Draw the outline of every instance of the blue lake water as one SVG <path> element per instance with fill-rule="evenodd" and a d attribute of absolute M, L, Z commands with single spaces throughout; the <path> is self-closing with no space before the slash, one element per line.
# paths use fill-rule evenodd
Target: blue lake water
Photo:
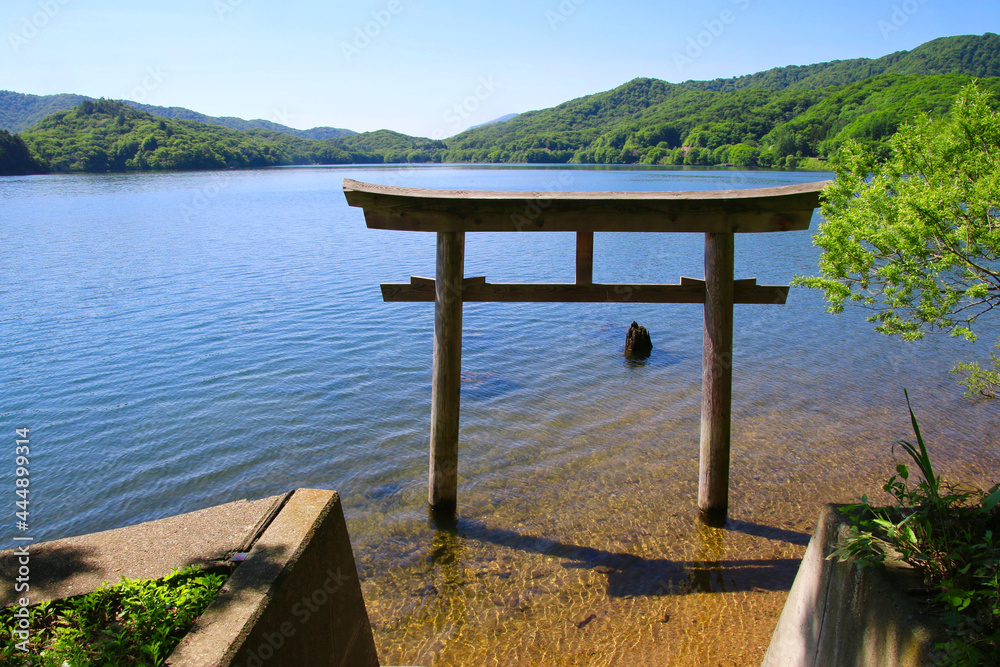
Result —
<path fill-rule="evenodd" d="M 363 574 L 374 582 L 422 548 L 429 420 L 433 304 L 383 304 L 378 284 L 434 274 L 434 235 L 366 229 L 361 211 L 345 205 L 342 178 L 415 187 L 520 190 L 693 190 L 764 187 L 826 179 L 830 174 L 765 172 L 451 166 L 347 167 L 206 173 L 0 177 L 0 425 L 12 448 L 15 428 L 31 428 L 31 533 L 40 540 L 92 532 L 298 487 L 332 488 L 341 492 Z M 692 509 L 696 482 L 702 327 L 701 306 L 632 304 L 469 304 L 465 307 L 459 504 L 476 522 L 511 516 L 508 529 L 544 515 L 555 538 L 599 529 L 551 519 L 561 511 L 599 523 L 628 476 L 645 480 L 626 495 L 630 513 L 640 506 Z M 985 484 L 997 465 L 998 410 L 993 404 L 969 404 L 948 372 L 956 359 L 981 357 L 997 335 L 987 330 L 977 345 L 939 337 L 911 344 L 876 335 L 861 313 L 825 314 L 821 294 L 794 287 L 786 304 L 735 307 L 733 516 L 769 525 L 791 515 L 795 530 L 808 532 L 821 501 L 854 499 L 889 472 L 889 444 L 910 434 L 902 389 L 908 388 L 942 470 Z M 676 283 L 680 275 L 703 277 L 701 235 L 597 234 L 595 242 L 595 282 Z M 469 234 L 465 275 L 486 275 L 490 281 L 573 282 L 573 234 Z M 762 284 L 786 284 L 793 275 L 815 271 L 812 231 L 738 236 L 735 277 L 757 277 Z M 650 329 L 655 352 L 644 366 L 625 364 L 620 349 L 633 319 Z M 380 651 L 416 661 L 425 647 L 400 629 L 385 629 Z M 13 489 L 13 456 L 0 469 L 3 488 Z M 400 592 L 376 583 L 365 594 L 388 599 Z M 2 531 L 3 547 L 12 545 L 13 521 Z"/>

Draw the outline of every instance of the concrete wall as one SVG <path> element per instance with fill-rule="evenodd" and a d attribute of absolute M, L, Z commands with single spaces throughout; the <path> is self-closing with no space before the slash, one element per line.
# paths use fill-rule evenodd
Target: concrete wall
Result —
<path fill-rule="evenodd" d="M 940 636 L 940 626 L 936 619 L 922 615 L 918 601 L 904 591 L 920 585 L 920 581 L 905 567 L 864 568 L 827 559 L 848 528 L 835 506 L 828 505 L 823 511 L 799 570 L 761 667 L 914 667 L 932 664 L 932 649 Z"/>
<path fill-rule="evenodd" d="M 339 497 L 335 492 L 301 488 L 294 493 L 254 545 L 245 562 L 238 567 L 215 600 L 167 660 L 168 665 L 188 667 L 284 667 L 340 665 L 355 667 L 378 667 L 378 660 Z"/>

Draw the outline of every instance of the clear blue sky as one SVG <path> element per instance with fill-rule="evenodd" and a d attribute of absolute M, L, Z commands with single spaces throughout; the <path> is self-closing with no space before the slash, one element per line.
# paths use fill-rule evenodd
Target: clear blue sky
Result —
<path fill-rule="evenodd" d="M 277 2 L 270 0 L 6 0 L 0 6 L 0 89 L 39 94 L 67 92 L 187 107 L 207 114 L 269 119 L 299 128 L 327 125 L 361 131 L 385 128 L 422 136 L 444 136 L 508 113 L 543 108 L 590 93 L 611 89 L 638 76 L 654 77 L 673 82 L 740 75 L 779 66 L 860 57 L 877 57 L 943 36 L 1000 31 L 1000 3 L 995 0 L 795 0 L 620 1 L 604 0 L 506 0 L 480 3 L 468 0 L 338 0 Z"/>

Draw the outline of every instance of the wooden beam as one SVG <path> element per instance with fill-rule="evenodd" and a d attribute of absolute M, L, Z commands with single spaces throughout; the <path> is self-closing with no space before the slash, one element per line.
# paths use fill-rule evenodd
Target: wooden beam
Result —
<path fill-rule="evenodd" d="M 580 231 L 575 235 L 577 236 L 576 257 L 576 285 L 588 285 L 593 284 L 593 263 L 594 233 L 591 231 Z"/>
<path fill-rule="evenodd" d="M 543 231 L 744 233 L 807 230 L 820 193 L 828 181 L 770 188 L 695 192 L 508 192 L 416 189 L 371 184 L 345 179 L 343 187 L 348 204 L 364 208 L 367 225 L 371 228 L 417 231 Z"/>
<path fill-rule="evenodd" d="M 465 237 L 463 232 L 440 232 L 437 236 L 437 256 L 436 279 L 431 286 L 435 296 L 435 327 L 434 336 L 428 499 L 432 510 L 441 513 L 454 513 L 457 501 L 458 440 L 459 432 L 462 326 L 464 257 Z M 427 288 L 425 279 L 416 289 Z"/>
<path fill-rule="evenodd" d="M 705 249 L 706 296 L 704 311 L 702 404 L 699 479 L 699 516 L 706 525 L 721 526 L 725 523 L 728 511 L 729 466 L 730 460 L 734 281 L 734 234 L 706 234 Z"/>
<path fill-rule="evenodd" d="M 538 283 L 520 284 L 469 282 L 463 283 L 462 300 L 466 302 L 580 302 L 683 303 L 705 303 L 705 281 L 682 278 L 681 285 L 637 284 L 556 284 Z M 735 304 L 784 304 L 790 287 L 775 285 L 756 285 L 756 279 L 734 281 L 733 293 Z M 381 287 L 384 302 L 435 302 L 435 286 L 433 281 L 411 278 L 411 283 L 383 283 Z"/>
<path fill-rule="evenodd" d="M 435 289 L 435 279 L 417 276 L 411 276 L 409 285 L 418 287 L 422 289 L 428 290 L 433 294 L 429 301 L 434 301 L 433 293 Z M 485 276 L 479 276 L 475 277 L 465 277 L 461 280 L 463 285 L 480 284 L 484 284 L 486 280 Z"/>

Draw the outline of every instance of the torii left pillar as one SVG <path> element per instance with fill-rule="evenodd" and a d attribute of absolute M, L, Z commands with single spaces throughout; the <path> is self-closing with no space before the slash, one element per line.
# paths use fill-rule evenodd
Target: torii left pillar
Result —
<path fill-rule="evenodd" d="M 457 510 L 457 477 L 460 403 L 465 232 L 437 232 L 435 296 L 435 320 L 433 359 L 428 500 L 431 508 L 435 513 L 450 514 Z"/>

